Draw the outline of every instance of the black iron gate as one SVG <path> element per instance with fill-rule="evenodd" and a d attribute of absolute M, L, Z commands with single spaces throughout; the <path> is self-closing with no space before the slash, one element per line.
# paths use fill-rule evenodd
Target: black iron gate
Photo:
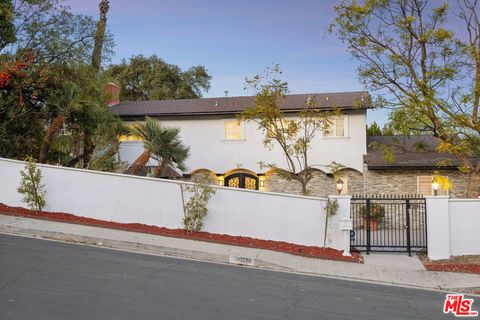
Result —
<path fill-rule="evenodd" d="M 427 250 L 426 207 L 425 198 L 417 195 L 372 195 L 368 196 L 353 196 L 351 200 L 351 218 L 353 221 L 353 230 L 351 238 L 351 247 L 368 253 L 372 251 L 407 252 L 410 256 L 412 251 Z"/>

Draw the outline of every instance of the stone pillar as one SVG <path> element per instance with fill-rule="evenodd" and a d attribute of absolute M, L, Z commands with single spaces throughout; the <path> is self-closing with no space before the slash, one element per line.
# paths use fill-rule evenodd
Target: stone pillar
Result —
<path fill-rule="evenodd" d="M 450 257 L 450 250 L 449 205 L 448 196 L 427 196 L 426 199 L 427 227 L 427 234 L 428 256 L 431 260 L 446 259 Z"/>
<path fill-rule="evenodd" d="M 353 228 L 353 222 L 350 216 L 350 208 L 351 196 L 345 195 L 340 196 L 329 196 L 330 201 L 334 200 L 338 200 L 338 208 L 337 212 L 335 216 L 329 219 L 329 229 L 330 237 L 331 241 L 337 241 L 343 243 L 343 256 L 350 256 L 350 232 Z"/>

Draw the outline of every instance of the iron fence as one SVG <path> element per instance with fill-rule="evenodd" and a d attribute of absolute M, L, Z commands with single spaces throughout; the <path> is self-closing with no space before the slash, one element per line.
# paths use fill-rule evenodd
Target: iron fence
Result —
<path fill-rule="evenodd" d="M 351 218 L 353 221 L 353 233 L 351 239 L 351 247 L 367 252 L 367 254 L 372 251 L 407 252 L 410 256 L 412 251 L 427 250 L 426 206 L 425 198 L 420 195 L 354 195 L 351 200 Z"/>

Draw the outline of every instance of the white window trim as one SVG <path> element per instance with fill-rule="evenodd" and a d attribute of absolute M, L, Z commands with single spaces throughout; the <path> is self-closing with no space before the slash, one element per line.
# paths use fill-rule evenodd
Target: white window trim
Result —
<path fill-rule="evenodd" d="M 325 140 L 338 141 L 346 141 L 350 140 L 349 127 L 349 116 L 344 114 L 342 114 L 342 116 L 344 119 L 344 136 L 329 136 L 325 134 L 321 137 Z M 334 132 L 336 131 L 335 124 L 333 124 L 331 128 L 335 131 Z"/>
<path fill-rule="evenodd" d="M 232 118 L 229 119 L 223 119 L 221 122 L 221 131 L 220 135 L 221 137 L 220 141 L 224 143 L 244 143 L 246 142 L 245 129 L 245 121 L 241 121 L 240 123 L 242 139 L 226 139 L 225 136 L 225 126 L 227 122 L 233 121 L 237 121 L 236 119 Z"/>
<path fill-rule="evenodd" d="M 429 177 L 432 181 L 434 177 L 435 176 L 423 175 L 421 176 L 417 176 L 417 194 L 420 194 L 420 177 Z M 430 186 L 431 192 L 430 196 L 432 196 L 434 195 L 434 191 L 432 186 L 430 182 Z M 446 190 L 446 196 L 449 196 L 449 190 Z M 447 178 L 448 180 L 448 175 Z M 424 195 L 427 196 L 429 195 Z"/>

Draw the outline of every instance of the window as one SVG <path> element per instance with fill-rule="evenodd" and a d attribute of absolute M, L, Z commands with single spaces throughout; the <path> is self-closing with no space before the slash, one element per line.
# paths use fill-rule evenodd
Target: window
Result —
<path fill-rule="evenodd" d="M 432 186 L 433 176 L 418 176 L 417 179 L 417 193 L 421 195 L 426 195 L 426 196 L 430 195 L 434 195 L 433 187 Z M 440 187 L 437 194 L 440 195 L 448 195 L 448 190 L 444 190 Z"/>
<path fill-rule="evenodd" d="M 277 127 L 278 131 L 282 131 L 287 135 L 291 134 L 293 135 L 298 132 L 298 126 L 296 121 L 294 120 L 288 120 L 284 119 L 282 120 L 277 120 Z M 274 133 L 276 130 L 271 125 L 271 130 L 267 131 L 266 134 L 268 138 L 274 138 Z M 283 129 L 283 130 L 280 129 L 284 128 Z"/>
<path fill-rule="evenodd" d="M 243 123 L 240 123 L 236 120 L 225 120 L 224 123 L 224 139 L 227 140 L 240 140 L 244 139 L 244 127 Z"/>
<path fill-rule="evenodd" d="M 331 118 L 331 123 L 328 131 L 325 135 L 328 137 L 345 137 L 346 135 L 346 128 L 345 121 L 346 123 L 346 118 L 342 116 L 343 117 L 336 117 L 332 119 Z"/>

